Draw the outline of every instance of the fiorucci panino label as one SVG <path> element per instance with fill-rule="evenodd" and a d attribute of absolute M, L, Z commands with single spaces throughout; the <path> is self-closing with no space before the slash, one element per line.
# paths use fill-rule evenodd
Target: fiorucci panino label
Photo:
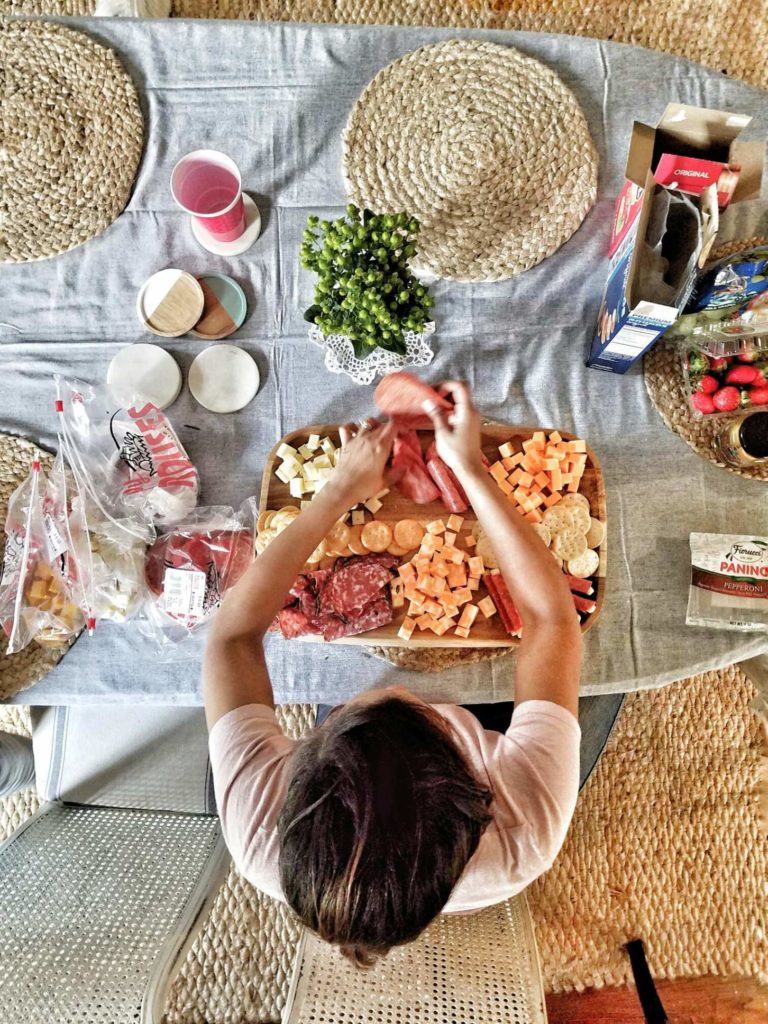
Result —
<path fill-rule="evenodd" d="M 688 624 L 713 626 L 719 628 L 746 630 L 768 630 L 768 538 L 734 535 L 694 533 L 690 535 L 691 557 L 691 580 L 687 620 Z"/>

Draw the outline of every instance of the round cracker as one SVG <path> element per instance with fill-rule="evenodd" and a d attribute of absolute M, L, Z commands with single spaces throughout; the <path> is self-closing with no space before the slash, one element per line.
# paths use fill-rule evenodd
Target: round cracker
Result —
<path fill-rule="evenodd" d="M 257 522 L 257 532 L 260 533 L 269 528 L 275 513 L 270 510 L 265 510 L 259 514 Z"/>
<path fill-rule="evenodd" d="M 599 567 L 599 557 L 596 551 L 588 548 L 583 554 L 576 558 L 567 561 L 567 570 L 570 575 L 581 578 L 587 578 L 593 576 Z"/>
<path fill-rule="evenodd" d="M 385 551 L 393 541 L 393 536 L 391 527 L 386 523 L 378 520 L 374 520 L 364 525 L 361 535 L 361 541 L 369 551 L 379 553 Z"/>
<path fill-rule="evenodd" d="M 542 521 L 550 530 L 553 535 L 567 529 L 571 529 L 574 524 L 573 517 L 568 509 L 562 507 L 562 502 L 557 505 L 547 509 L 542 516 Z"/>
<path fill-rule="evenodd" d="M 574 527 L 561 530 L 553 534 L 552 545 L 552 550 L 557 556 L 566 560 L 575 559 L 588 550 L 585 535 Z"/>
<path fill-rule="evenodd" d="M 348 545 L 350 536 L 350 527 L 344 522 L 340 520 L 333 525 L 325 538 L 326 546 L 328 554 L 340 554 L 344 548 Z"/>
<path fill-rule="evenodd" d="M 535 523 L 531 524 L 534 531 L 538 534 L 540 538 L 547 547 L 551 547 L 552 537 L 550 529 L 544 522 L 540 523 Z"/>
<path fill-rule="evenodd" d="M 307 559 L 307 562 L 313 565 L 318 565 L 326 555 L 326 543 L 323 539 L 317 547 Z"/>
<path fill-rule="evenodd" d="M 407 549 L 400 546 L 395 543 L 391 543 L 386 550 L 390 554 L 396 557 L 401 557 L 408 553 L 411 549 Z"/>
<path fill-rule="evenodd" d="M 580 505 L 588 509 L 590 508 L 590 503 L 588 498 L 583 493 L 577 492 L 567 492 L 562 496 L 561 500 L 558 504 L 562 507 L 569 508 Z"/>
<path fill-rule="evenodd" d="M 361 537 L 363 525 L 354 525 L 350 527 L 350 536 L 348 541 L 348 545 L 353 553 L 360 556 L 367 554 L 368 550 L 362 543 Z"/>
<path fill-rule="evenodd" d="M 397 522 L 394 527 L 394 542 L 396 546 L 401 547 L 406 551 L 414 550 L 419 547 L 423 538 L 425 531 L 424 525 L 412 519 L 404 519 Z"/>
<path fill-rule="evenodd" d="M 270 523 L 270 528 L 275 529 L 280 532 L 288 526 L 299 514 L 299 509 L 294 506 L 287 506 L 279 510 L 274 514 Z"/>
<path fill-rule="evenodd" d="M 271 528 L 269 528 L 260 532 L 255 539 L 254 546 L 257 553 L 263 552 L 270 543 L 274 540 L 277 535 L 277 531 Z"/>
<path fill-rule="evenodd" d="M 591 516 L 589 530 L 586 535 L 588 547 L 592 549 L 599 547 L 602 543 L 605 537 L 605 526 L 603 522 Z"/>
<path fill-rule="evenodd" d="M 585 535 L 589 532 L 591 524 L 591 518 L 589 508 L 579 504 L 572 504 L 568 510 L 573 518 L 575 528 Z"/>

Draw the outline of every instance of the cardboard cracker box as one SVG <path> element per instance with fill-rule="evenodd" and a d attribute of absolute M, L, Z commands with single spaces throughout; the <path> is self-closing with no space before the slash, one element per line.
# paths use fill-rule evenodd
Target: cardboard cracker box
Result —
<path fill-rule="evenodd" d="M 695 279 L 695 268 L 674 305 L 662 302 L 644 277 L 640 251 L 644 240 L 656 185 L 653 173 L 662 155 L 667 153 L 717 161 L 741 167 L 731 203 L 759 197 L 764 157 L 764 143 L 740 141 L 737 136 L 752 119 L 746 115 L 670 103 L 655 128 L 634 122 L 626 167 L 626 181 L 617 200 L 609 251 L 609 268 L 596 328 L 587 360 L 587 366 L 622 374 L 652 345 L 677 318 L 686 302 Z M 709 223 L 709 245 L 715 239 Z M 707 257 L 702 248 L 700 263 Z"/>

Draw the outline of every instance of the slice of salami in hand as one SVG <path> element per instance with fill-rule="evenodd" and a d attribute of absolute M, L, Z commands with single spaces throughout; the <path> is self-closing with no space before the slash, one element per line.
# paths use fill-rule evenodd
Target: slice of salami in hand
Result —
<path fill-rule="evenodd" d="M 445 410 L 453 408 L 452 403 L 437 391 L 414 375 L 406 371 L 397 371 L 384 376 L 374 391 L 374 400 L 380 411 L 390 418 L 405 426 L 417 428 L 429 428 L 432 422 L 423 410 L 423 403 L 429 400 Z"/>

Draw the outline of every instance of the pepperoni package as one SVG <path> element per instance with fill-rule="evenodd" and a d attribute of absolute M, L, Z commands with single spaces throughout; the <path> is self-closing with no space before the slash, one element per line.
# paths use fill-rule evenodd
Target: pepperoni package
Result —
<path fill-rule="evenodd" d="M 146 553 L 145 577 L 148 593 L 145 610 L 147 632 L 163 647 L 175 645 L 197 631 L 208 622 L 218 608 L 224 595 L 242 576 L 253 560 L 254 534 L 249 522 L 251 504 L 249 500 L 239 514 L 227 506 L 198 508 L 182 523 L 159 537 Z"/>
<path fill-rule="evenodd" d="M 86 495 L 105 520 L 132 524 L 133 531 L 151 540 L 153 523 L 168 527 L 182 521 L 196 506 L 199 488 L 198 474 L 165 414 L 142 398 L 126 408 L 118 407 L 107 391 L 77 380 L 68 380 L 56 375 L 57 408 L 63 453 L 76 479 L 79 493 Z"/>

